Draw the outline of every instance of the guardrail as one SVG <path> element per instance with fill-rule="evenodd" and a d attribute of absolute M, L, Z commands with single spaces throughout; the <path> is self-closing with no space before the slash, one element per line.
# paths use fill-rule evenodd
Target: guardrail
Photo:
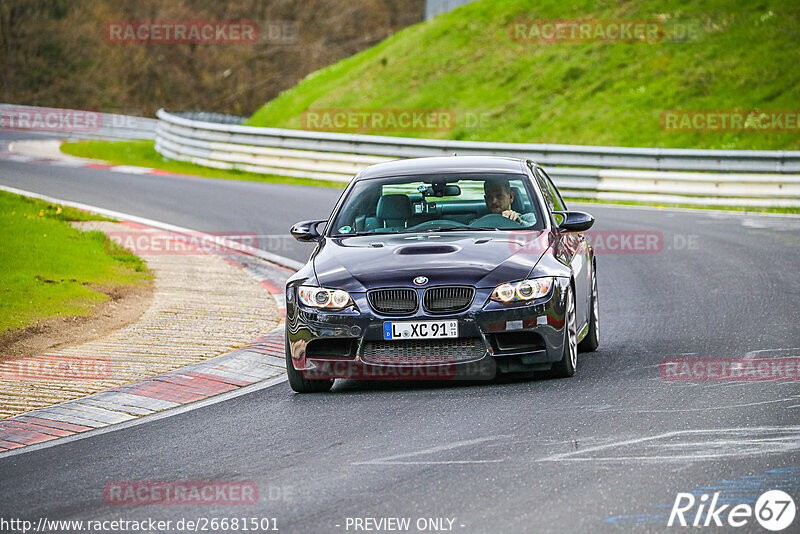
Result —
<path fill-rule="evenodd" d="M 399 158 L 458 155 L 495 155 L 532 159 L 546 168 L 566 197 L 608 200 L 761 207 L 800 207 L 800 151 L 772 151 L 663 149 L 457 141 L 378 136 L 242 126 L 243 117 L 203 112 L 173 114 L 159 109 L 156 119 L 89 111 L 0 104 L 0 130 L 21 130 L 65 134 L 72 138 L 155 139 L 155 149 L 165 157 L 217 168 L 234 169 L 257 173 L 347 182 L 365 166 Z M 75 127 L 78 120 L 92 124 Z"/>
<path fill-rule="evenodd" d="M 157 112 L 156 150 L 169 159 L 188 161 L 205 166 L 287 176 L 340 181 L 346 181 L 367 165 L 400 158 L 459 155 L 497 155 L 531 159 L 544 166 L 566 197 L 673 203 L 701 205 L 732 205 L 762 207 L 800 207 L 800 151 L 768 151 L 667 149 L 502 143 L 421 139 L 255 127 L 196 120 L 185 115 L 169 113 L 162 109 Z"/>
<path fill-rule="evenodd" d="M 65 134 L 72 138 L 135 139 L 154 139 L 158 121 L 155 119 L 111 113 L 102 113 L 90 110 L 78 110 L 6 104 L 0 104 L 0 131 L 25 131 L 55 134 Z"/>

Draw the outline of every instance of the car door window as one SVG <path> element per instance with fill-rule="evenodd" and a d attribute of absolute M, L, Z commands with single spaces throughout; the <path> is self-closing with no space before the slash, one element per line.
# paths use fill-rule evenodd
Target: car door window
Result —
<path fill-rule="evenodd" d="M 534 174 L 537 184 L 544 198 L 545 203 L 551 212 L 556 210 L 553 197 L 546 180 L 541 174 L 539 169 L 536 167 Z"/>
<path fill-rule="evenodd" d="M 566 207 L 560 195 L 547 174 L 540 168 L 536 166 L 535 173 L 536 179 L 544 197 L 545 201 L 553 215 L 555 222 L 558 226 L 563 220 L 563 216 L 556 212 L 566 211 Z"/>
<path fill-rule="evenodd" d="M 566 211 L 567 209 L 565 204 L 560 194 L 547 173 L 543 169 L 539 168 L 537 170 L 542 176 L 546 182 L 548 190 L 553 201 L 555 207 L 555 211 Z"/>

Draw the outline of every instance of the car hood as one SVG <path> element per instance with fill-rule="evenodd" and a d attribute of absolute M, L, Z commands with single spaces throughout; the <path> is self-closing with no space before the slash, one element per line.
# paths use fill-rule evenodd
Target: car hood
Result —
<path fill-rule="evenodd" d="M 551 245 L 551 233 L 543 231 L 494 232 L 485 231 L 420 234 L 402 234 L 358 236 L 339 238 L 325 238 L 313 258 L 315 274 L 320 285 L 358 293 L 375 287 L 412 286 L 415 278 L 421 276 L 428 278 L 427 286 L 446 284 L 464 284 L 479 287 L 494 287 L 502 283 L 525 278 Z"/>

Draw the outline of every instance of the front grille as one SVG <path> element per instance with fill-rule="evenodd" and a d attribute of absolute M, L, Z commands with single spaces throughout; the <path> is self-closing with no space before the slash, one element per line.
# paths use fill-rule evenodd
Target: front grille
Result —
<path fill-rule="evenodd" d="M 416 311 L 418 307 L 418 299 L 416 291 L 409 289 L 400 288 L 396 289 L 381 289 L 368 292 L 368 299 L 371 307 L 376 311 L 383 314 L 392 315 L 410 314 Z"/>
<path fill-rule="evenodd" d="M 473 300 L 475 291 L 473 287 L 457 286 L 447 286 L 431 288 L 426 291 L 423 298 L 423 306 L 428 312 L 435 313 L 455 313 L 465 310 L 469 307 Z"/>
<path fill-rule="evenodd" d="M 386 364 L 439 364 L 469 361 L 479 359 L 484 356 L 486 350 L 481 338 L 455 338 L 447 339 L 400 340 L 396 341 L 367 341 L 364 345 L 362 360 L 369 363 Z"/>

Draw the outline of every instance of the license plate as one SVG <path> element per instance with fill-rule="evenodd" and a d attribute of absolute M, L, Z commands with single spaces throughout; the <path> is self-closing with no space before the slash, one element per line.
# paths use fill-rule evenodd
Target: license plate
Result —
<path fill-rule="evenodd" d="M 384 322 L 384 340 L 410 339 L 447 338 L 458 338 L 458 320 L 445 320 L 443 321 L 399 322 Z"/>

